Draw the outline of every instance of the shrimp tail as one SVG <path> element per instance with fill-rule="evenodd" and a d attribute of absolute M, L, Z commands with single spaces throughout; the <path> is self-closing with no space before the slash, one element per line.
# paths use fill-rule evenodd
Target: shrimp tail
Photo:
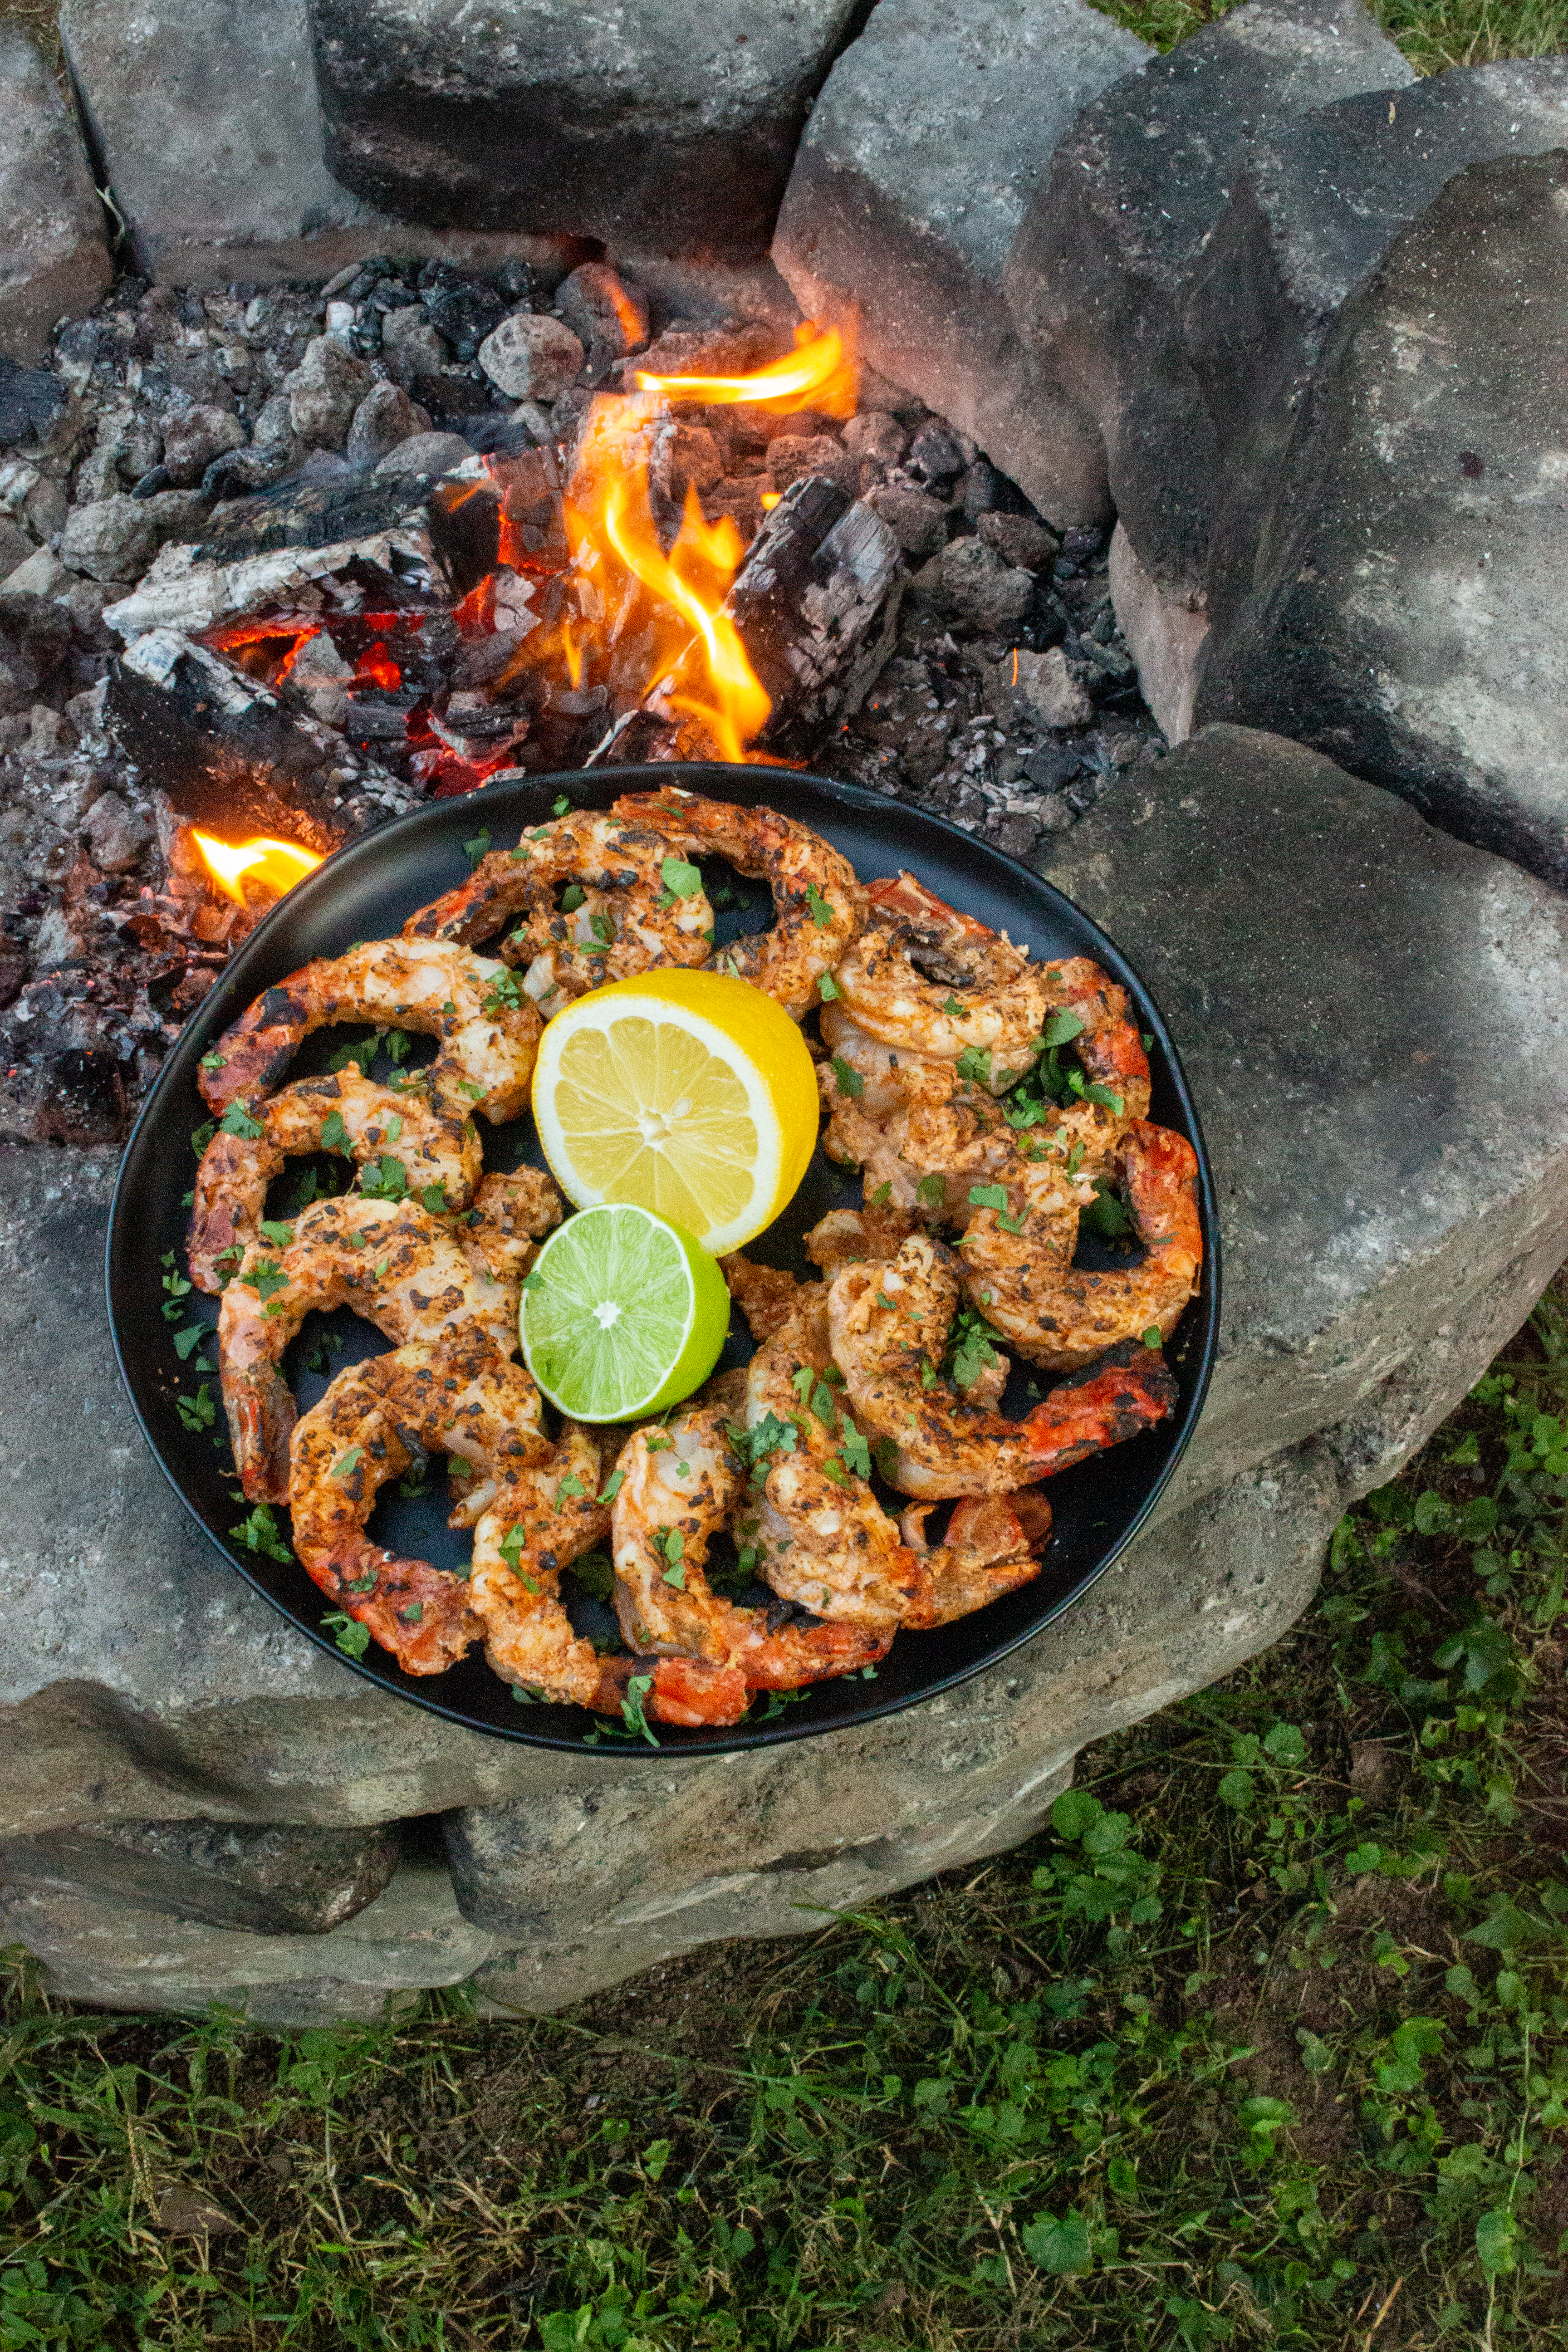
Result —
<path fill-rule="evenodd" d="M 1030 1460 L 1036 1477 L 1053 1475 L 1094 1454 L 1121 1443 L 1168 1417 L 1174 1411 L 1178 1393 L 1174 1379 L 1157 1350 L 1123 1343 L 1098 1373 L 1077 1385 L 1066 1383 L 1052 1391 L 1026 1417 L 1022 1425 L 1028 1434 Z"/>
<path fill-rule="evenodd" d="M 602 1660 L 598 1685 L 591 1703 L 595 1713 L 616 1715 L 624 1713 L 633 1678 L 651 1686 L 638 1691 L 644 1715 L 657 1721 L 684 1727 L 730 1727 L 741 1721 L 751 1700 L 746 1676 L 739 1668 L 682 1656 L 622 1656 Z"/>
<path fill-rule="evenodd" d="M 395 1656 L 405 1672 L 418 1676 L 442 1673 L 462 1657 L 483 1633 L 482 1622 L 468 1605 L 464 1580 L 421 1559 L 396 1558 L 364 1539 L 350 1539 L 328 1555 L 305 1559 L 312 1581 L 346 1614 L 366 1627 L 375 1641 Z"/>
<path fill-rule="evenodd" d="M 923 1528 L 933 1504 L 910 1505 L 900 1516 L 900 1531 L 921 1566 L 921 1584 L 903 1622 L 913 1630 L 929 1630 L 967 1615 L 1029 1582 L 1039 1573 L 1043 1549 L 1051 1530 L 1051 1512 L 1044 1498 L 1028 1491 L 1012 1496 L 966 1496 L 954 1506 L 942 1546 L 928 1548 Z"/>
<path fill-rule="evenodd" d="M 221 1039 L 222 1058 L 209 1054 L 197 1075 L 201 1094 L 209 1109 L 219 1115 L 236 1099 L 251 1098 L 268 1091 L 284 1073 L 309 1029 L 310 1018 L 309 987 L 317 968 L 308 965 L 260 994 Z"/>
<path fill-rule="evenodd" d="M 273 1365 L 263 1362 L 253 1365 L 237 1382 L 226 1383 L 224 1398 L 233 1452 L 246 1499 L 284 1506 L 289 1501 L 290 1446 L 299 1415 L 297 1403 L 285 1380 Z"/>

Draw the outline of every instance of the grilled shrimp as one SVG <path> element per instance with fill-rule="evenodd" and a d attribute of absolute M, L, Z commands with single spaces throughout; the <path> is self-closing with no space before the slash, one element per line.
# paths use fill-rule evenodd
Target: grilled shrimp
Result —
<path fill-rule="evenodd" d="M 743 1499 L 734 1522 L 739 1538 L 757 1550 L 759 1570 L 776 1593 L 826 1619 L 891 1635 L 918 1595 L 921 1583 L 914 1558 L 850 1457 L 867 1460 L 854 1421 L 842 1408 L 829 1344 L 826 1285 L 802 1285 L 796 1309 L 756 1352 L 747 1369 L 745 1423 L 755 1503 Z"/>
<path fill-rule="evenodd" d="M 993 1210 L 974 1215 L 960 1243 L 970 1298 L 1019 1352 L 1050 1370 L 1068 1370 L 1087 1363 L 1112 1345 L 1153 1328 L 1167 1339 L 1195 1291 L 1202 1265 L 1203 1241 L 1196 1196 L 1197 1160 L 1190 1144 L 1177 1133 L 1140 1119 L 1129 1129 L 1120 1150 L 1123 1186 L 1145 1257 L 1131 1267 L 1095 1273 L 1071 1265 L 1079 1224 L 1070 1182 L 1054 1168 L 1027 1169 L 1026 1184 L 1009 1201 L 1021 1213 L 1021 1230 L 1011 1234 Z"/>
<path fill-rule="evenodd" d="M 907 1239 L 891 1261 L 844 1265 L 829 1286 L 828 1321 L 831 1347 L 858 1423 L 897 1449 L 889 1483 L 923 1501 L 1011 1493 L 1128 1437 L 1170 1413 L 1175 1399 L 1174 1382 L 1157 1354 L 1141 1349 L 1128 1365 L 1109 1369 L 1083 1386 L 1056 1391 L 1019 1423 L 975 1402 L 939 1372 L 961 1292 L 959 1261 L 946 1246 L 923 1234 Z"/>
<path fill-rule="evenodd" d="M 283 1353 L 310 1309 L 350 1305 L 398 1346 L 437 1339 L 455 1321 L 466 1318 L 489 1333 L 505 1354 L 515 1347 L 518 1285 L 495 1278 L 476 1241 L 471 1257 L 437 1219 L 409 1200 L 395 1203 L 353 1194 L 313 1203 L 294 1223 L 292 1241 L 276 1252 L 252 1246 L 224 1292 L 218 1323 L 219 1364 L 226 1412 L 243 1489 L 251 1501 L 287 1502 L 289 1448 L 297 1416 L 296 1403 L 279 1369 Z"/>
<path fill-rule="evenodd" d="M 511 1119 L 525 1110 L 542 1021 L 506 966 L 441 939 L 364 942 L 339 958 L 313 961 L 263 993 L 225 1034 L 200 1070 L 201 1093 L 211 1109 L 220 1113 L 236 1099 L 252 1101 L 277 1083 L 305 1036 L 335 1023 L 387 1024 L 437 1036 L 440 1050 L 424 1075 L 434 1097 L 471 1105 L 494 1124 Z"/>
<path fill-rule="evenodd" d="M 469 1259 L 480 1256 L 498 1283 L 516 1286 L 531 1266 L 538 1242 L 561 1222 L 564 1203 L 552 1179 L 542 1171 L 526 1166 L 510 1173 L 492 1172 L 483 1177 L 468 1211 L 449 1223 Z"/>
<path fill-rule="evenodd" d="M 520 919 L 500 950 L 509 963 L 527 965 L 523 986 L 548 1017 L 577 995 L 608 982 L 641 973 L 655 965 L 700 965 L 710 954 L 714 916 L 700 885 L 681 892 L 666 877 L 665 866 L 676 864 L 664 836 L 616 814 L 575 812 L 527 833 L 513 850 L 491 852 L 481 859 L 469 879 L 411 918 L 404 929 L 405 939 L 441 939 L 475 946 Z M 571 906 L 556 905 L 563 886 Z"/>
<path fill-rule="evenodd" d="M 478 1135 L 465 1110 L 416 1085 L 400 1093 L 371 1081 L 352 1066 L 340 1074 L 302 1081 L 259 1103 L 244 1118 L 247 1134 L 221 1128 L 208 1143 L 196 1173 L 187 1248 L 192 1278 L 197 1288 L 215 1296 L 221 1288 L 217 1260 L 258 1243 L 268 1187 L 289 1156 L 326 1150 L 351 1154 L 359 1164 L 380 1156 L 384 1184 L 390 1156 L 406 1189 L 416 1196 L 438 1187 L 441 1207 L 466 1208 L 479 1180 L 481 1162 Z"/>
<path fill-rule="evenodd" d="M 524 1369 L 508 1360 L 487 1331 L 470 1323 L 431 1343 L 409 1344 L 339 1373 L 320 1402 L 300 1420 L 290 1444 L 289 1495 L 294 1549 L 316 1584 L 413 1674 L 439 1673 L 466 1653 L 485 1629 L 472 1591 L 460 1578 L 420 1559 L 396 1558 L 369 1541 L 364 1530 L 380 1487 L 429 1453 L 444 1452 L 495 1485 L 545 1450 L 538 1391 Z"/>
<path fill-rule="evenodd" d="M 869 885 L 867 926 L 833 973 L 847 1018 L 865 1035 L 893 1049 L 950 1063 L 972 1055 L 978 1082 L 998 1095 L 1030 1067 L 1052 1014 L 1069 1014 L 1081 1024 L 1071 1039 L 1091 1079 L 1120 1095 L 1128 1118 L 1147 1114 L 1148 1062 L 1124 992 L 1091 959 L 1076 958 L 1037 963 L 1004 937 L 946 905 L 908 872 Z"/>
<path fill-rule="evenodd" d="M 853 941 L 866 919 L 866 894 L 849 861 L 815 833 L 762 806 L 749 809 L 700 798 L 668 785 L 658 793 L 626 795 L 615 803 L 616 815 L 657 833 L 669 849 L 689 857 L 720 856 L 749 878 L 766 879 L 773 896 L 775 922 L 768 932 L 734 940 L 716 956 L 714 968 L 744 978 L 776 999 L 798 1021 L 818 1000 L 818 985 Z"/>
<path fill-rule="evenodd" d="M 925 1577 L 922 1593 L 904 1620 L 916 1631 L 953 1622 L 1032 1580 L 1039 1572 L 1051 1526 L 1050 1506 L 1032 1488 L 1008 1496 L 965 1497 L 953 1507 L 942 1544 L 928 1547 L 924 1525 L 933 1507 L 931 1503 L 910 1504 L 900 1516 L 900 1528 Z"/>
<path fill-rule="evenodd" d="M 708 1689 L 708 1722 L 730 1725 L 742 1719 L 754 1689 L 792 1688 L 871 1664 L 887 1653 L 892 1634 L 841 1623 L 788 1624 L 771 1630 L 768 1611 L 738 1607 L 712 1593 L 705 1574 L 710 1541 L 724 1526 L 742 1485 L 742 1473 L 724 1433 L 735 1406 L 723 1395 L 688 1407 L 663 1430 L 637 1430 L 622 1451 L 617 1465 L 623 1481 L 613 1506 L 613 1554 L 616 1574 L 616 1604 L 623 1636 L 634 1652 L 697 1658 L 716 1670 Z"/>

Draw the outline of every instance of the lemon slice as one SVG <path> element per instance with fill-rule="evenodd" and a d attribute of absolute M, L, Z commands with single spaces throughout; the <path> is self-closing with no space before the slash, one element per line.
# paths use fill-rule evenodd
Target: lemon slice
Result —
<path fill-rule="evenodd" d="M 641 1209 L 626 1204 L 605 1204 L 568 1219 L 545 1243 L 523 1287 L 519 1331 L 528 1369 L 549 1401 L 577 1421 L 614 1423 L 658 1412 L 689 1395 L 706 1379 L 724 1345 L 730 1320 L 730 1297 L 721 1270 L 688 1234 Z"/>
<path fill-rule="evenodd" d="M 615 982 L 578 999 L 547 1024 L 533 1076 L 532 1108 L 542 1146 L 563 1192 L 582 1209 L 614 1201 L 634 1203 L 688 1230 L 714 1256 L 739 1248 L 779 1215 L 806 1172 L 817 1134 L 818 1098 L 812 1060 L 798 1029 L 775 1001 L 743 980 L 705 971 L 671 969 Z"/>

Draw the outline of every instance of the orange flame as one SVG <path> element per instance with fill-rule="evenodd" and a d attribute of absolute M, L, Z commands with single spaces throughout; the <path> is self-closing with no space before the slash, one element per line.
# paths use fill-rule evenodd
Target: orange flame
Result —
<path fill-rule="evenodd" d="M 785 411 L 808 406 L 819 414 L 846 418 L 854 414 L 858 393 L 858 373 L 851 342 L 833 329 L 818 332 L 808 325 L 798 331 L 801 339 L 794 353 L 746 376 L 656 376 L 638 371 L 636 380 L 639 392 L 658 394 L 673 402 L 694 402 L 708 404 L 748 404 Z"/>
<path fill-rule="evenodd" d="M 247 877 L 281 897 L 323 863 L 322 858 L 296 844 L 262 836 L 240 845 L 230 845 L 193 826 L 192 833 L 205 865 L 221 888 L 241 905 L 247 903 L 241 877 Z"/>

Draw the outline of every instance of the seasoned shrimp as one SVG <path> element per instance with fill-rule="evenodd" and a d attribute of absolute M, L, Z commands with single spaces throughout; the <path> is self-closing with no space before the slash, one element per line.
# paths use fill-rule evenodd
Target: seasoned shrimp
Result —
<path fill-rule="evenodd" d="M 1033 1489 L 1007 1496 L 966 1497 L 954 1506 L 942 1543 L 932 1549 L 926 1542 L 925 1523 L 933 1507 L 931 1503 L 910 1504 L 900 1516 L 900 1531 L 924 1572 L 924 1589 L 904 1622 L 915 1630 L 952 1622 L 1032 1580 L 1039 1572 L 1052 1521 L 1049 1505 Z"/>
<path fill-rule="evenodd" d="M 720 856 L 749 878 L 766 879 L 773 896 L 775 921 L 769 932 L 735 940 L 715 956 L 714 968 L 749 980 L 780 1003 L 798 1021 L 819 1000 L 818 984 L 840 960 L 866 919 L 866 894 L 849 861 L 815 833 L 762 806 L 749 809 L 700 798 L 668 785 L 658 793 L 624 796 L 615 803 L 616 815 L 656 832 L 670 849 L 688 857 Z"/>
<path fill-rule="evenodd" d="M 1022 1192 L 1013 1199 L 1021 1230 L 1011 1233 L 991 1209 L 974 1215 L 960 1243 L 970 1298 L 1022 1354 L 1050 1370 L 1068 1370 L 1083 1365 L 1116 1343 L 1157 1328 L 1162 1340 L 1168 1339 L 1197 1287 L 1204 1247 L 1196 1196 L 1197 1160 L 1190 1144 L 1177 1133 L 1141 1120 L 1130 1127 L 1120 1150 L 1123 1186 L 1145 1257 L 1126 1269 L 1094 1272 L 1071 1265 L 1079 1223 L 1068 1181 L 1050 1169 L 1030 1171 L 1038 1208 Z M 1046 1204 L 1048 1185 L 1058 1186 L 1053 1204 Z"/>
<path fill-rule="evenodd" d="M 1090 959 L 1076 958 L 1037 963 L 1000 934 L 945 905 L 908 872 L 869 885 L 868 925 L 833 973 L 842 1015 L 859 1035 L 904 1055 L 963 1065 L 970 1082 L 1000 1095 L 1027 1071 L 1053 1030 L 1062 1043 L 1071 1042 L 1090 1082 L 1118 1099 L 1122 1121 L 1145 1116 L 1150 1103 L 1147 1057 L 1124 992 Z M 916 1075 L 906 1067 L 897 1089 L 910 1099 Z"/>
<path fill-rule="evenodd" d="M 510 1173 L 492 1172 L 483 1177 L 468 1211 L 449 1222 L 469 1259 L 479 1256 L 499 1283 L 516 1286 L 531 1266 L 540 1241 L 562 1221 L 563 1205 L 560 1192 L 548 1174 L 526 1166 Z"/>
<path fill-rule="evenodd" d="M 410 1200 L 394 1203 L 351 1193 L 314 1203 L 294 1222 L 292 1241 L 275 1252 L 258 1245 L 249 1250 L 224 1292 L 218 1323 L 219 1364 L 226 1411 L 242 1486 L 251 1501 L 287 1502 L 289 1447 L 298 1409 L 279 1367 L 284 1351 L 310 1310 L 350 1305 L 398 1346 L 435 1339 L 461 1318 L 489 1332 L 506 1354 L 515 1349 L 518 1285 L 496 1279 L 476 1244 L 471 1257 L 441 1223 Z"/>
<path fill-rule="evenodd" d="M 489 1334 L 469 1324 L 431 1343 L 410 1344 L 342 1371 L 294 1431 L 290 1450 L 289 1497 L 294 1549 L 315 1583 L 413 1674 L 440 1673 L 468 1650 L 485 1630 L 470 1588 L 459 1578 L 419 1559 L 396 1558 L 371 1542 L 364 1530 L 381 1486 L 430 1453 L 445 1452 L 496 1484 L 545 1449 L 538 1392 L 525 1370 L 507 1359 Z"/>
<path fill-rule="evenodd" d="M 395 1181 L 418 1197 L 434 1191 L 441 1196 L 426 1206 L 457 1209 L 466 1208 L 480 1178 L 481 1161 L 478 1134 L 465 1109 L 433 1095 L 421 1084 L 398 1092 L 371 1081 L 352 1066 L 340 1074 L 302 1081 L 256 1105 L 243 1118 L 247 1133 L 221 1128 L 208 1144 L 197 1170 L 187 1246 L 192 1279 L 200 1290 L 216 1296 L 222 1286 L 218 1261 L 233 1253 L 236 1257 L 258 1242 L 268 1187 L 291 1155 L 326 1150 L 350 1154 L 360 1165 L 378 1158 L 384 1184 Z"/>
<path fill-rule="evenodd" d="M 853 1418 L 842 1408 L 829 1344 L 826 1285 L 803 1285 L 796 1310 L 755 1353 L 748 1368 L 743 1419 L 755 1501 L 742 1500 L 735 1522 L 737 1537 L 756 1550 L 760 1572 L 775 1591 L 823 1618 L 890 1635 L 921 1588 L 917 1563 L 855 1463 L 870 1464 Z"/>
<path fill-rule="evenodd" d="M 613 1506 L 613 1554 L 616 1576 L 616 1604 L 623 1636 L 635 1652 L 696 1658 L 718 1669 L 709 1687 L 709 1723 L 739 1722 L 755 1689 L 793 1688 L 873 1664 L 887 1652 L 892 1634 L 840 1623 L 770 1625 L 768 1611 L 737 1607 L 711 1592 L 705 1572 L 710 1538 L 723 1528 L 742 1485 L 742 1473 L 725 1434 L 735 1403 L 721 1396 L 687 1408 L 663 1430 L 638 1430 L 616 1462 L 622 1483 Z"/>
<path fill-rule="evenodd" d="M 714 916 L 700 883 L 683 872 L 666 838 L 617 813 L 574 812 L 527 833 L 513 850 L 491 852 L 481 859 L 468 880 L 409 919 L 404 938 L 450 940 L 475 946 L 520 919 L 500 950 L 509 963 L 528 965 L 523 985 L 548 1017 L 577 995 L 608 982 L 641 973 L 656 965 L 700 966 L 710 955 Z M 556 905 L 563 886 L 567 904 Z"/>
<path fill-rule="evenodd" d="M 1010 1421 L 941 1377 L 940 1367 L 961 1293 L 959 1261 L 952 1251 L 925 1234 L 910 1237 L 889 1262 L 846 1264 L 829 1286 L 828 1319 L 831 1347 L 858 1423 L 897 1449 L 889 1483 L 922 1500 L 1009 1494 L 1166 1418 L 1175 1401 L 1175 1384 L 1157 1354 L 1147 1350 L 1078 1389 L 1055 1391 L 1021 1422 Z"/>
<path fill-rule="evenodd" d="M 437 1036 L 440 1051 L 423 1075 L 435 1097 L 469 1105 L 497 1124 L 525 1111 L 542 1021 L 505 965 L 450 941 L 395 940 L 363 943 L 339 958 L 313 961 L 263 993 L 225 1034 L 200 1070 L 201 1093 L 211 1109 L 221 1113 L 235 1099 L 252 1100 L 276 1084 L 306 1035 L 335 1023 L 386 1024 Z"/>

